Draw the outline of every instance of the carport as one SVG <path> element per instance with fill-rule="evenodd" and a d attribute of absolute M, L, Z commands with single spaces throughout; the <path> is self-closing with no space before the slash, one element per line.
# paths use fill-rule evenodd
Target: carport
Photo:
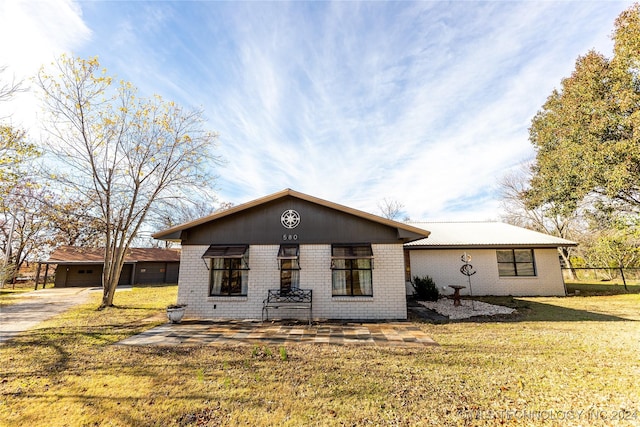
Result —
<path fill-rule="evenodd" d="M 104 248 L 91 248 L 63 246 L 56 249 L 46 261 L 39 261 L 36 276 L 36 290 L 40 279 L 43 264 L 45 267 L 43 285 L 47 283 L 51 266 L 55 267 L 54 287 L 72 287 L 101 286 L 104 261 Z M 150 248 L 130 248 L 126 256 L 125 261 L 118 285 L 131 285 L 137 283 L 145 284 L 154 283 L 177 283 L 179 270 L 180 252 L 172 249 Z"/>

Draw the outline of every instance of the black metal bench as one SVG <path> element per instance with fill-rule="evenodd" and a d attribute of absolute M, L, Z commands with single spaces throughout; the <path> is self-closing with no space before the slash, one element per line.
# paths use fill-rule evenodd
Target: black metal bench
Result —
<path fill-rule="evenodd" d="M 268 290 L 268 294 L 267 298 L 263 300 L 262 315 L 262 321 L 268 318 L 270 309 L 306 309 L 310 312 L 308 317 L 310 326 L 312 321 L 312 290 L 297 289 L 285 290 L 276 289 L 274 290 Z"/>

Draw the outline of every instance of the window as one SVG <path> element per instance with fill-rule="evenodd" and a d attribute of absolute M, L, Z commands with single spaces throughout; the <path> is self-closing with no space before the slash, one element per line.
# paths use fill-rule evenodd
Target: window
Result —
<path fill-rule="evenodd" d="M 231 246 L 211 245 L 202 257 L 204 260 L 211 259 L 209 296 L 247 296 L 248 272 L 249 268 L 248 261 L 248 245 L 235 245 Z"/>
<path fill-rule="evenodd" d="M 509 249 L 507 250 L 497 250 L 498 273 L 500 277 L 529 276 L 536 276 L 535 261 L 534 263 L 533 249 Z"/>
<path fill-rule="evenodd" d="M 295 244 L 290 244 L 284 245 L 284 244 L 280 246 L 278 254 L 278 259 L 280 271 L 280 290 L 282 294 L 288 292 L 292 289 L 298 289 L 299 287 L 300 274 L 299 253 L 299 245 Z"/>
<path fill-rule="evenodd" d="M 373 258 L 372 248 L 370 244 L 363 244 L 359 245 L 332 245 L 332 296 L 372 296 L 372 280 Z"/>

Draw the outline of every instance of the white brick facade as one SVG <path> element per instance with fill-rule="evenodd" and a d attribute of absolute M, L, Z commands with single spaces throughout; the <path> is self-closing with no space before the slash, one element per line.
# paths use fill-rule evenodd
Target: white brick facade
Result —
<path fill-rule="evenodd" d="M 407 319 L 405 287 L 403 248 L 402 244 L 372 244 L 374 263 L 372 279 L 373 297 L 332 297 L 331 245 L 300 244 L 300 288 L 313 290 L 313 318 L 318 319 Z M 208 297 L 210 272 L 201 257 L 209 246 L 189 245 L 182 248 L 178 295 L 178 302 L 188 304 L 186 317 L 205 319 L 225 318 L 230 319 L 261 319 L 262 301 L 266 298 L 268 289 L 278 289 L 280 285 L 280 273 L 277 258 L 279 245 L 251 245 L 249 249 L 249 263 L 247 297 Z M 307 314 L 304 310 L 288 310 L 270 310 L 270 317 L 305 318 Z"/>
<path fill-rule="evenodd" d="M 463 285 L 468 287 L 460 292 L 463 296 L 469 294 L 467 277 L 460 272 L 461 263 L 461 255 L 466 251 L 472 258 L 471 263 L 477 273 L 471 276 L 471 283 L 473 295 L 481 295 L 544 296 L 565 295 L 565 289 L 559 261 L 558 253 L 555 248 L 533 249 L 537 275 L 533 277 L 500 277 L 498 273 L 496 249 L 410 250 L 410 258 L 411 276 L 430 276 L 435 282 L 441 293 L 449 294 L 454 291 L 448 285 Z"/>

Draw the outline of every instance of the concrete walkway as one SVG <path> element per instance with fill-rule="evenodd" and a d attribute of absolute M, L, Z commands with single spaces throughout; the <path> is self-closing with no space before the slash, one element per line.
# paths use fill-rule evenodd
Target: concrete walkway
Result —
<path fill-rule="evenodd" d="M 51 288 L 25 293 L 21 293 L 15 297 L 19 299 L 16 303 L 6 306 L 0 306 L 0 345 L 14 337 L 22 332 L 35 327 L 40 323 L 78 304 L 86 302 L 89 296 L 90 288 Z"/>

